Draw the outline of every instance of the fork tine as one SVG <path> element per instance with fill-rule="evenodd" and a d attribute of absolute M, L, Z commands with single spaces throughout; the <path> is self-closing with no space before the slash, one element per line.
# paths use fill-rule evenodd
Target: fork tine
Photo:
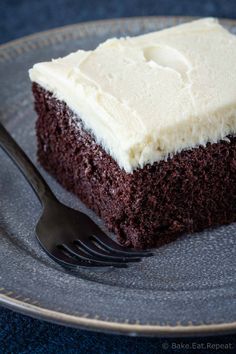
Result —
<path fill-rule="evenodd" d="M 121 262 L 136 262 L 141 261 L 141 258 L 136 256 L 129 257 L 112 252 L 113 253 L 107 253 L 112 251 L 105 250 L 107 251 L 105 251 L 99 247 L 91 240 L 83 240 L 78 239 L 74 241 L 80 245 L 83 249 L 94 257 L 98 257 L 103 260 L 107 260 Z"/>
<path fill-rule="evenodd" d="M 55 248 L 49 252 L 46 250 L 48 255 L 56 261 L 62 265 L 69 267 L 74 267 L 72 268 L 79 266 L 78 261 L 66 255 L 60 250 Z"/>
<path fill-rule="evenodd" d="M 93 236 L 96 241 L 102 246 L 108 250 L 118 254 L 123 255 L 127 257 L 146 257 L 151 256 L 154 254 L 152 252 L 148 251 L 135 251 L 134 249 L 121 247 L 120 245 L 119 245 L 105 234 L 101 229 L 97 228 L 96 229 L 93 233 Z"/>
<path fill-rule="evenodd" d="M 46 251 L 47 253 L 50 257 L 61 265 L 65 267 L 75 268 L 79 266 L 82 267 L 100 267 L 108 267 L 111 265 L 107 263 L 105 264 L 101 264 L 97 262 L 91 261 L 84 261 L 77 259 L 68 256 L 60 250 L 58 249 L 53 249 L 55 250 L 50 250 L 50 252 Z M 123 264 L 122 265 L 118 265 L 118 267 L 125 266 L 127 265 Z"/>
<path fill-rule="evenodd" d="M 107 259 L 100 259 L 85 253 L 75 245 L 71 243 L 69 244 L 62 244 L 62 246 L 68 253 L 82 261 L 91 263 L 97 266 L 107 266 L 122 267 L 126 266 L 125 261 L 121 262 L 118 262 Z"/>

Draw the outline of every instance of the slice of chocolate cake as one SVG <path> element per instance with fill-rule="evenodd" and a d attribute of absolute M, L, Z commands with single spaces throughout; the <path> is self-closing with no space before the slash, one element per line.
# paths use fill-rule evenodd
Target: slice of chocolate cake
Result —
<path fill-rule="evenodd" d="M 121 243 L 143 248 L 157 245 L 160 237 L 168 237 L 236 221 L 236 37 L 228 32 L 213 19 L 204 19 L 165 30 L 131 38 L 111 39 L 103 43 L 93 51 L 80 51 L 50 62 L 36 64 L 30 71 L 37 114 L 38 157 L 40 162 L 64 187 L 78 195 L 84 203 L 102 217 L 109 229 L 114 231 Z"/>

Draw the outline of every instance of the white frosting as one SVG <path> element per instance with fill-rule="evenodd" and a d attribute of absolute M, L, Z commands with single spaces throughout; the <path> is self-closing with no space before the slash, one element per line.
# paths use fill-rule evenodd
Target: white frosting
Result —
<path fill-rule="evenodd" d="M 206 144 L 208 142 L 216 142 L 230 134 L 236 133 L 236 37 L 223 28 L 216 20 L 209 18 L 188 23 L 165 30 L 131 38 L 111 39 L 101 44 L 94 51 L 84 51 L 80 50 L 65 57 L 47 62 L 35 64 L 29 72 L 31 80 L 54 94 L 56 98 L 65 101 L 70 108 L 81 117 L 86 128 L 92 131 L 98 142 L 127 172 L 132 172 L 135 168 L 164 159 L 182 150 Z"/>

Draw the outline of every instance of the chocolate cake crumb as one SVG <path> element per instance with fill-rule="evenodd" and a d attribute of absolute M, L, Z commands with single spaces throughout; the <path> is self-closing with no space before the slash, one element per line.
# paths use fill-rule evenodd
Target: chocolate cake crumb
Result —
<path fill-rule="evenodd" d="M 79 117 L 74 114 L 64 102 L 58 100 L 49 92 L 45 90 L 34 82 L 32 88 L 35 99 L 35 106 L 38 116 L 36 124 L 38 151 L 38 158 L 43 167 L 61 183 L 65 188 L 74 193 L 90 208 L 94 210 L 104 221 L 107 227 L 116 234 L 119 242 L 125 245 L 137 248 L 148 248 L 158 246 L 161 239 L 172 239 L 183 233 L 192 233 L 206 228 L 229 223 L 236 221 L 236 137 L 228 136 L 229 141 L 223 141 L 181 152 L 166 161 L 161 161 L 138 169 L 131 173 L 126 173 L 104 150 L 95 140 L 91 133 L 85 130 Z"/>

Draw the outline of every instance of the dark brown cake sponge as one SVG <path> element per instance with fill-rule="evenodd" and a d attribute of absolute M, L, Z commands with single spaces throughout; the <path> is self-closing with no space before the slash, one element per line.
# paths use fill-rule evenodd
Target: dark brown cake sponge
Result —
<path fill-rule="evenodd" d="M 36 126 L 38 146 L 38 158 L 43 167 L 51 174 L 66 188 L 77 195 L 87 206 L 95 211 L 104 221 L 107 227 L 117 235 L 119 242 L 139 248 L 145 248 L 158 245 L 160 239 L 166 239 L 185 233 L 199 231 L 206 228 L 236 221 L 236 137 L 229 136 L 229 142 L 225 141 L 184 151 L 167 160 L 148 165 L 129 174 L 122 170 L 112 158 L 95 141 L 94 136 L 84 129 L 80 118 L 73 113 L 64 102 L 59 101 L 49 92 L 34 83 L 33 92 L 35 99 L 35 106 L 38 116 Z"/>

